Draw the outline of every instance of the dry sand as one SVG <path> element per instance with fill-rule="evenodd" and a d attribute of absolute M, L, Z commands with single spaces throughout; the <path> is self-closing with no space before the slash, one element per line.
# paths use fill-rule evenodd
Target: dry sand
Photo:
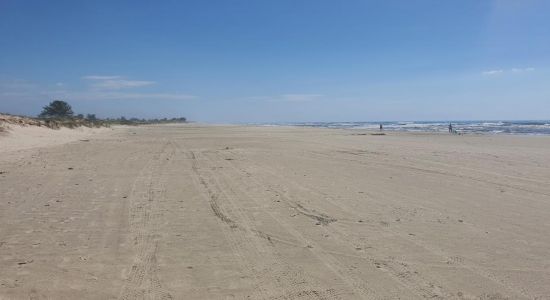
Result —
<path fill-rule="evenodd" d="M 41 127 L 29 125 L 22 126 L 18 125 L 4 123 L 0 122 L 0 154 L 34 148 L 50 146 L 69 142 L 82 139 L 86 139 L 93 135 L 111 130 L 108 128 L 96 128 L 80 127 L 72 129 L 66 128 L 53 129 L 46 127 Z"/>
<path fill-rule="evenodd" d="M 91 136 L 89 143 L 79 141 L 22 151 L 6 150 L 6 139 L 0 139 L 0 239 L 0 299 L 452 299 L 550 299 L 550 137 L 490 136 L 455 136 L 424 134 L 353 135 L 354 131 L 301 128 L 277 128 L 183 125 L 120 128 Z"/>

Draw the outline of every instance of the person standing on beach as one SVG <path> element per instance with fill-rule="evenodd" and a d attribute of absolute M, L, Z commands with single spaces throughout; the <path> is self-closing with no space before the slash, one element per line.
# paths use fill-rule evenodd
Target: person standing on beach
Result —
<path fill-rule="evenodd" d="M 449 123 L 449 133 L 453 133 L 453 128 L 452 123 Z"/>
<path fill-rule="evenodd" d="M 382 131 L 383 130 L 383 126 L 381 123 L 379 126 L 379 130 Z"/>

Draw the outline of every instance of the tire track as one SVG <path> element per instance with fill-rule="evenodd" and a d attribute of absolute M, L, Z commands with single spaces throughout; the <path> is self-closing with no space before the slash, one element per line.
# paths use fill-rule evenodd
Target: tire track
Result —
<path fill-rule="evenodd" d="M 450 164 L 439 163 L 439 165 L 445 166 L 456 169 L 464 169 L 482 174 L 486 177 L 478 177 L 457 173 L 453 173 L 431 168 L 422 168 L 411 165 L 399 164 L 392 163 L 388 161 L 375 161 L 371 160 L 367 162 L 351 158 L 340 158 L 340 160 L 365 165 L 378 165 L 387 168 L 392 168 L 398 170 L 403 170 L 414 171 L 439 176 L 437 175 L 459 178 L 469 180 L 475 182 L 479 182 L 503 188 L 508 188 L 537 195 L 550 196 L 550 192 L 540 191 L 535 191 L 526 187 L 516 185 L 518 184 L 502 183 L 505 181 L 497 182 L 492 180 L 486 179 L 487 175 L 509 179 L 512 179 L 516 181 L 522 181 L 528 184 L 533 185 L 540 186 L 543 182 L 531 179 L 512 176 L 496 173 L 481 172 L 477 170 L 462 167 L 454 166 Z M 314 151 L 308 153 L 321 157 L 334 159 L 334 157 L 329 154 Z M 363 156 L 359 154 L 353 154 L 348 151 L 336 151 L 351 156 Z M 426 163 L 426 160 L 416 160 Z"/>
<path fill-rule="evenodd" d="M 408 264 L 396 262 L 391 260 L 380 260 L 366 255 L 365 258 L 373 262 L 380 269 L 382 269 L 390 275 L 397 281 L 413 290 L 416 290 L 416 294 L 424 298 L 449 299 L 454 294 L 432 280 L 422 277 L 418 272 L 410 269 Z M 299 184 L 275 173 L 264 166 L 260 166 L 248 159 L 244 158 L 249 163 L 273 177 L 275 181 L 284 182 L 287 186 L 294 187 L 310 194 L 315 194 L 326 200 L 332 205 L 341 209 L 348 215 L 352 216 L 356 219 L 360 219 L 360 216 L 356 215 L 354 211 L 344 206 L 340 205 L 330 196 L 324 193 Z M 516 295 L 520 299 L 528 299 L 532 297 L 522 292 L 511 288 L 511 284 L 476 266 L 463 262 L 458 265 L 477 275 L 487 279 Z M 424 249 L 428 252 L 436 256 L 441 257 L 444 262 L 452 256 L 441 250 L 404 237 L 397 233 L 386 228 L 380 228 L 381 231 L 385 231 L 401 237 L 404 240 Z M 350 247 L 354 247 L 353 241 L 349 239 L 348 235 L 337 228 L 332 226 L 325 227 L 327 231 L 338 236 L 340 240 L 346 242 Z M 286 200 L 287 204 L 292 207 L 295 202 L 285 189 L 285 191 L 278 190 L 279 198 Z M 244 172 L 237 168 L 232 161 L 226 162 L 239 171 Z M 247 179 L 253 180 L 251 177 Z"/>
<path fill-rule="evenodd" d="M 197 188 L 206 192 L 200 194 L 207 202 L 214 215 L 219 222 L 220 228 L 223 232 L 228 245 L 240 265 L 244 277 L 249 278 L 257 278 L 257 272 L 254 265 L 250 264 L 249 252 L 255 249 L 247 239 L 239 232 L 241 229 L 234 220 L 234 217 L 229 214 L 218 202 L 226 200 L 220 189 L 213 183 L 209 173 L 199 165 L 199 158 L 200 154 L 186 149 L 182 143 L 173 142 L 173 146 L 177 149 L 178 153 L 191 160 L 192 181 Z M 255 298 L 263 299 L 267 298 L 265 291 L 261 286 L 257 284 L 252 289 Z"/>
<path fill-rule="evenodd" d="M 260 282 L 255 283 L 254 290 L 257 298 L 262 299 L 280 298 L 287 299 L 295 299 L 290 295 L 317 295 L 316 299 L 341 299 L 334 291 L 324 291 L 321 285 L 317 284 L 318 288 L 307 291 L 302 286 L 307 279 L 303 273 L 295 267 L 283 262 L 280 258 L 281 256 L 274 247 L 270 237 L 257 229 L 253 221 L 242 208 L 242 195 L 234 190 L 233 185 L 220 175 L 220 171 L 215 173 L 210 170 L 215 170 L 214 162 L 200 152 L 189 151 L 187 156 L 192 160 L 192 168 L 196 175 L 198 184 L 206 190 L 213 213 L 218 219 L 233 252 L 240 258 L 240 262 L 248 277 L 255 278 Z M 266 293 L 267 286 L 277 284 L 277 289 L 282 295 L 277 297 Z M 182 151 L 186 152 L 185 147 L 181 145 Z"/>
<path fill-rule="evenodd" d="M 158 223 L 162 216 L 158 206 L 158 202 L 165 197 L 165 188 L 162 181 L 163 178 L 161 172 L 169 155 L 166 151 L 169 144 L 167 143 L 161 147 L 161 150 L 152 157 L 138 175 L 134 182 L 129 196 L 130 208 L 129 217 L 130 233 L 134 248 L 136 252 L 133 265 L 131 267 L 124 286 L 122 287 L 119 299 L 127 300 L 134 299 L 171 299 L 173 298 L 167 290 L 163 288 L 158 273 L 157 254 L 158 244 L 160 237 L 159 232 Z"/>
<path fill-rule="evenodd" d="M 290 224 L 277 217 L 257 201 L 255 195 L 250 195 L 240 189 L 239 186 L 250 186 L 250 182 L 256 181 L 248 176 L 249 183 L 234 184 L 226 188 L 238 190 L 238 194 L 254 202 L 258 208 L 262 208 L 262 212 L 266 214 L 290 235 L 296 240 L 304 242 L 303 247 L 308 249 L 321 263 L 344 283 L 348 286 L 355 296 L 364 299 L 377 299 L 379 298 L 374 291 L 367 286 L 364 281 L 349 274 L 348 270 L 339 263 L 332 255 L 325 251 L 323 251 L 321 247 L 298 231 Z M 300 209 L 307 217 L 311 218 L 318 219 L 318 215 L 311 214 L 309 210 L 300 205 L 294 205 L 290 202 L 286 203 L 295 209 Z M 229 180 L 227 175 L 224 175 L 223 172 L 219 172 L 219 177 Z M 260 187 L 266 185 L 256 182 L 255 186 Z M 231 178 L 239 178 L 243 176 L 239 175 L 235 176 L 231 176 Z M 220 156 L 219 161 L 225 161 Z M 320 216 L 327 216 L 322 214 Z M 324 219 L 327 217 L 320 217 Z"/>

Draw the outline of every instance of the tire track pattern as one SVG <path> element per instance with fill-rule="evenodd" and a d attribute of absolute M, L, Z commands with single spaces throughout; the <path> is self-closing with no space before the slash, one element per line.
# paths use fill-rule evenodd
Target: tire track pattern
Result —
<path fill-rule="evenodd" d="M 232 252 L 238 259 L 242 269 L 242 276 L 254 279 L 251 290 L 251 299 L 294 299 L 298 298 L 321 299 L 341 299 L 340 295 L 332 289 L 327 290 L 318 282 L 312 278 L 308 278 L 307 274 L 298 266 L 287 263 L 274 245 L 270 236 L 258 230 L 255 218 L 251 217 L 250 212 L 258 210 L 257 203 L 234 187 L 233 182 L 228 180 L 216 167 L 218 160 L 212 161 L 204 154 L 208 152 L 186 150 L 183 144 L 177 144 L 181 151 L 192 161 L 192 169 L 195 174 L 195 181 L 206 191 L 205 195 L 214 214 L 220 222 L 220 228 L 224 233 Z M 275 288 L 278 292 L 277 296 L 268 292 Z"/>
<path fill-rule="evenodd" d="M 173 299 L 172 295 L 162 286 L 158 273 L 159 269 L 157 261 L 157 253 L 160 237 L 158 225 L 162 217 L 159 207 L 159 201 L 165 197 L 165 188 L 162 182 L 162 176 L 161 172 L 164 163 L 169 160 L 170 153 L 166 151 L 169 144 L 165 144 L 162 148 L 160 152 L 155 154 L 140 173 L 134 183 L 129 197 L 130 207 L 129 217 L 131 240 L 136 253 L 134 258 L 134 262 L 127 277 L 126 282 L 122 289 L 119 299 L 129 300 L 132 299 Z"/>
<path fill-rule="evenodd" d="M 253 180 L 242 184 L 237 184 L 236 180 L 241 181 L 239 176 L 229 177 L 223 172 L 218 172 L 217 177 L 218 186 L 224 186 L 223 190 L 236 196 L 232 198 L 239 197 L 241 202 L 246 201 L 252 203 L 283 229 L 292 239 L 304 243 L 301 247 L 308 250 L 324 267 L 344 284 L 348 286 L 351 291 L 347 298 L 372 299 L 377 298 L 373 291 L 367 286 L 363 280 L 352 276 L 337 262 L 333 256 L 326 253 L 310 239 L 305 236 L 296 229 L 290 224 L 272 214 L 269 210 L 264 208 L 262 204 L 258 202 L 256 195 L 252 195 L 238 187 L 241 186 L 248 186 L 249 188 L 252 183 L 253 189 L 264 186 L 263 184 L 254 184 Z M 336 220 L 324 214 L 305 208 L 301 204 L 294 202 L 290 206 L 297 212 L 307 217 L 320 222 L 325 225 L 335 222 Z M 202 162 L 211 164 L 215 161 L 225 161 L 215 152 L 216 157 L 212 159 L 205 155 L 200 157 Z M 327 295 L 323 292 L 315 291 L 319 293 L 317 299 L 336 299 L 341 298 L 335 293 L 331 293 Z M 269 237 L 264 239 L 270 244 L 272 244 L 272 239 L 266 233 L 258 233 L 254 235 L 262 237 Z M 284 294 L 291 295 L 302 295 L 302 293 L 294 291 L 288 291 Z M 309 296 L 315 295 L 315 293 L 305 293 Z M 281 257 L 277 260 L 281 264 Z M 295 299 L 290 295 L 288 299 Z M 308 279 L 304 278 L 305 283 Z"/>
<path fill-rule="evenodd" d="M 380 270 L 384 272 L 397 282 L 407 288 L 413 293 L 418 296 L 425 299 L 445 299 L 456 298 L 453 293 L 438 283 L 436 279 L 424 277 L 413 269 L 409 264 L 388 259 L 382 260 L 370 255 L 366 251 L 361 254 L 364 258 L 370 260 Z M 284 185 L 307 193 L 314 194 L 335 206 L 339 206 L 338 205 L 336 200 L 322 192 L 316 190 L 299 184 L 280 175 L 266 167 L 257 165 L 257 169 L 261 169 L 268 180 L 266 182 L 284 182 Z M 531 297 L 524 295 L 521 291 L 511 288 L 512 285 L 500 279 L 496 279 L 493 275 L 478 267 L 465 263 L 459 264 L 473 273 L 491 281 L 512 293 L 519 299 L 527 299 Z M 277 193 L 280 199 L 287 203 L 290 207 L 297 208 L 301 208 L 293 198 L 287 189 L 281 189 L 277 190 L 272 187 L 273 191 Z M 336 227 L 325 227 L 327 231 L 333 236 L 337 236 L 342 243 L 347 243 L 352 248 L 354 243 L 347 234 Z M 406 239 L 415 245 L 423 248 L 428 252 L 440 257 L 444 260 L 450 256 L 441 250 L 413 241 L 415 240 Z M 339 207 L 355 220 L 360 218 L 350 208 L 340 206 Z M 242 171 L 232 162 L 227 162 L 237 171 Z M 383 231 L 390 231 L 387 229 L 379 228 Z M 254 164 L 251 160 L 247 160 L 249 163 Z M 303 214 L 301 211 L 297 210 L 299 213 Z M 303 215 L 310 217 L 306 214 Z"/>

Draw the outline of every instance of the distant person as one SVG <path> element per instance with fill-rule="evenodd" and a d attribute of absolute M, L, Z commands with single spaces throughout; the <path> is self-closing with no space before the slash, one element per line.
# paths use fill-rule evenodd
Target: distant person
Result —
<path fill-rule="evenodd" d="M 449 123 L 448 129 L 449 127 L 449 133 L 453 133 L 453 128 L 452 123 Z"/>
<path fill-rule="evenodd" d="M 379 130 L 382 131 L 383 130 L 383 126 L 381 123 L 379 126 Z"/>

